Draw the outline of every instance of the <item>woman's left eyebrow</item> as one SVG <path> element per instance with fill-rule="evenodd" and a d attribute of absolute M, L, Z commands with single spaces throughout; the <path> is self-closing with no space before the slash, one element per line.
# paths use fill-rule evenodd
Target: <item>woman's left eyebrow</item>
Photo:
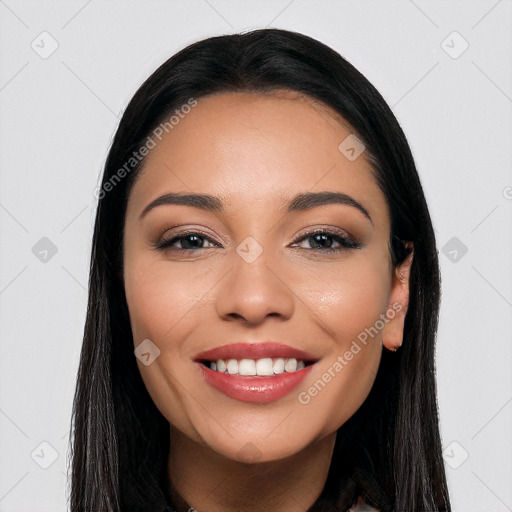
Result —
<path fill-rule="evenodd" d="M 301 193 L 292 198 L 286 205 L 286 209 L 287 213 L 307 210 L 329 204 L 339 204 L 351 206 L 358 210 L 373 224 L 370 214 L 360 203 L 350 196 L 339 192 L 325 191 L 323 192 L 311 192 Z M 157 198 L 147 205 L 141 213 L 138 220 L 140 220 L 150 211 L 155 208 L 162 205 L 183 205 L 209 211 L 217 212 L 221 213 L 225 211 L 222 199 L 208 194 L 198 193 L 168 193 Z"/>
<path fill-rule="evenodd" d="M 329 191 L 323 191 L 321 192 L 307 192 L 296 195 L 287 205 L 287 212 L 301 211 L 311 209 L 320 206 L 331 204 L 340 204 L 353 207 L 360 211 L 370 222 L 373 226 L 373 222 L 367 209 L 363 207 L 360 203 L 350 196 L 344 193 Z"/>

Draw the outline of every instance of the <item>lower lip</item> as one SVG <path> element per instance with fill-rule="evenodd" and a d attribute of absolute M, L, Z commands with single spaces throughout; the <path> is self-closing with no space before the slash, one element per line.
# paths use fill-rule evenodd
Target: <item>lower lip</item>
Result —
<path fill-rule="evenodd" d="M 226 373 L 222 373 L 211 369 L 200 363 L 196 363 L 200 367 L 200 371 L 204 379 L 209 385 L 234 399 L 246 402 L 257 403 L 269 403 L 277 400 L 285 396 L 301 383 L 311 370 L 314 365 L 310 365 L 300 370 L 289 373 L 285 372 L 274 376 L 247 376 L 233 375 Z"/>

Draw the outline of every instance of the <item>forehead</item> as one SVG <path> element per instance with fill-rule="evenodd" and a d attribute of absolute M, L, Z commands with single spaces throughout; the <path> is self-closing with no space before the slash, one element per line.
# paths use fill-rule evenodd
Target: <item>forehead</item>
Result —
<path fill-rule="evenodd" d="M 386 208 L 385 200 L 376 183 L 371 166 L 363 153 L 355 159 L 349 159 L 339 146 L 355 135 L 339 115 L 323 104 L 289 91 L 281 91 L 273 94 L 233 93 L 208 96 L 198 100 L 197 105 L 179 117 L 179 121 L 161 135 L 161 141 L 154 137 L 156 144 L 147 157 L 131 193 L 130 204 L 140 209 L 157 195 L 169 192 L 202 192 L 215 195 L 234 208 L 242 207 L 249 202 L 268 208 L 280 208 L 293 196 L 300 192 L 319 190 L 330 190 L 368 198 L 376 207 Z"/>

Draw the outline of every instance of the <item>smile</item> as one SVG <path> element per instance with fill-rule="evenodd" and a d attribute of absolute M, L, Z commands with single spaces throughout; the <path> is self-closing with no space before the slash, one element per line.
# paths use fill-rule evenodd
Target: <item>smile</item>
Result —
<path fill-rule="evenodd" d="M 252 344 L 240 343 L 222 346 L 200 354 L 195 360 L 199 372 L 205 383 L 233 399 L 254 403 L 269 403 L 277 400 L 285 396 L 301 383 L 311 370 L 317 359 L 306 353 L 281 344 L 267 343 Z"/>
<path fill-rule="evenodd" d="M 223 373 L 227 373 L 231 375 L 256 376 L 269 376 L 282 374 L 283 372 L 292 373 L 298 370 L 305 368 L 306 364 L 303 360 L 298 360 L 294 358 L 285 359 L 283 358 L 264 358 L 259 360 L 249 359 L 243 359 L 239 360 L 233 359 L 219 359 L 215 361 L 206 361 L 202 364 L 208 365 L 210 369 Z"/>

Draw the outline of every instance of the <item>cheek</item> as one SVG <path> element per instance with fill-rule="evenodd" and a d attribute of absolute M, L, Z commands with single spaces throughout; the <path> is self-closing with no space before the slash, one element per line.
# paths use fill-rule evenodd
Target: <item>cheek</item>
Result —
<path fill-rule="evenodd" d="M 183 388 L 193 389 L 193 384 L 190 380 L 189 362 L 182 354 L 182 341 L 188 337 L 201 312 L 201 307 L 209 284 L 196 285 L 203 282 L 200 276 L 194 274 L 190 268 L 184 270 L 185 266 L 171 265 L 167 262 L 157 260 L 140 252 L 136 253 L 127 250 L 125 255 L 124 274 L 125 291 L 133 337 L 133 341 L 135 348 L 144 340 L 149 339 L 160 351 L 159 355 L 147 366 L 137 359 L 137 365 L 146 388 L 156 406 L 168 421 L 183 426 L 188 424 L 188 407 L 183 395 Z"/>
<path fill-rule="evenodd" d="M 382 319 L 387 310 L 389 294 L 388 279 L 374 268 L 370 267 L 366 269 L 360 267 L 361 274 L 351 273 L 344 274 L 336 279 L 332 277 L 329 281 L 329 289 L 327 293 L 322 293 L 318 302 L 317 315 L 322 321 L 324 328 L 329 331 L 332 342 L 328 360 L 332 363 L 341 356 L 344 373 L 353 375 L 355 380 L 351 381 L 354 390 L 357 390 L 357 381 L 366 382 L 364 378 L 358 378 L 358 375 L 371 375 L 378 365 L 381 351 L 381 332 L 384 324 Z"/>
<path fill-rule="evenodd" d="M 391 271 L 385 257 L 379 258 L 361 257 L 342 265 L 326 269 L 322 272 L 315 272 L 315 276 L 307 276 L 303 282 L 307 287 L 306 296 L 311 309 L 316 313 L 316 317 L 320 319 L 325 330 L 329 332 L 340 350 L 344 350 L 347 343 L 350 345 L 351 340 L 357 338 L 360 333 L 373 326 L 386 311 L 391 289 Z"/>
<path fill-rule="evenodd" d="M 205 299 L 205 295 L 208 289 L 207 276 L 204 271 L 199 273 L 193 270 L 190 266 L 171 264 L 167 262 L 141 257 L 131 258 L 127 256 L 125 260 L 125 290 L 135 344 L 146 338 L 154 339 L 155 343 L 162 342 L 166 337 L 177 338 L 177 334 L 196 313 L 197 308 L 201 309 L 200 305 Z"/>
<path fill-rule="evenodd" d="M 384 324 L 381 315 L 386 315 L 391 283 L 390 271 L 385 258 L 361 259 L 356 263 L 337 268 L 336 271 L 321 273 L 323 279 L 309 280 L 308 303 L 314 311 L 318 324 L 331 340 L 327 353 L 306 384 L 301 388 L 298 398 L 311 417 L 322 418 L 323 434 L 332 433 L 353 415 L 367 397 L 377 374 L 382 350 L 381 331 Z M 310 286 L 315 281 L 315 287 Z"/>

